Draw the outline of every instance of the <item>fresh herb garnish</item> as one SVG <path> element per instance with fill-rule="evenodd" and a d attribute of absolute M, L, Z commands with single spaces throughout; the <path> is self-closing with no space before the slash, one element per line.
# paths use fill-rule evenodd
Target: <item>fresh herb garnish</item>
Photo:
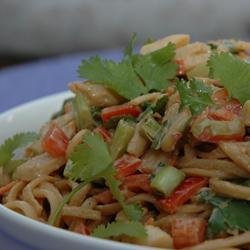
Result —
<path fill-rule="evenodd" d="M 101 225 L 99 226 L 93 231 L 92 236 L 98 237 L 101 238 L 107 238 L 124 235 L 137 238 L 143 238 L 147 236 L 147 234 L 144 227 L 141 223 L 136 222 L 122 221 L 116 221 L 118 222 L 113 222 L 107 225 L 108 226 Z"/>
<path fill-rule="evenodd" d="M 212 93 L 212 89 L 208 86 L 205 85 L 202 81 L 194 79 L 190 79 L 192 80 L 186 82 L 186 81 L 182 80 L 178 82 L 177 83 L 177 88 L 179 92 L 182 107 L 189 107 L 192 113 L 192 114 L 197 115 L 201 113 L 206 107 L 211 105 L 212 103 L 211 97 L 210 97 Z"/>
<path fill-rule="evenodd" d="M 207 65 L 210 67 L 210 76 L 215 79 L 219 80 L 221 84 L 225 87 L 231 97 L 233 97 L 237 99 L 243 104 L 250 99 L 250 64 L 245 62 L 229 53 L 221 53 L 212 55 Z"/>
<path fill-rule="evenodd" d="M 0 166 L 4 166 L 7 165 L 14 155 L 14 153 L 17 149 L 27 145 L 28 144 L 34 141 L 38 138 L 38 135 L 36 133 L 28 132 L 26 133 L 22 133 L 14 135 L 13 137 L 6 140 L 0 147 Z"/>
<path fill-rule="evenodd" d="M 175 78 L 177 69 L 177 65 L 172 61 L 175 54 L 175 47 L 172 43 L 163 48 L 147 55 L 133 54 L 133 48 L 135 41 L 135 36 L 134 34 L 129 45 L 125 50 L 124 57 L 121 62 L 118 63 L 111 60 L 106 60 L 96 56 L 82 62 L 78 69 L 79 77 L 86 78 L 94 82 L 108 87 L 112 89 L 122 96 L 128 99 L 132 99 L 142 94 L 145 94 L 153 90 L 161 91 L 166 88 L 168 84 L 168 80 Z"/>
<path fill-rule="evenodd" d="M 103 178 L 110 189 L 113 195 L 122 206 L 127 217 L 132 220 L 140 220 L 142 213 L 141 208 L 136 204 L 126 204 L 123 196 L 119 188 L 120 183 L 115 177 L 115 170 L 113 166 L 113 160 L 109 152 L 107 145 L 99 135 L 90 132 L 86 132 L 83 137 L 83 144 L 78 145 L 75 150 L 70 157 L 72 164 L 70 168 L 67 172 L 67 176 L 73 180 L 77 180 L 82 182 L 87 183 Z"/>
<path fill-rule="evenodd" d="M 237 229 L 241 231 L 246 231 L 250 230 L 250 201 L 241 200 L 233 199 L 217 196 L 209 189 L 204 189 L 199 195 L 201 200 L 214 206 L 214 209 L 208 223 L 207 234 L 208 232 L 208 237 L 212 237 L 217 235 L 221 232 L 229 230 L 233 230 Z"/>
<path fill-rule="evenodd" d="M 132 65 L 130 60 L 124 60 L 119 63 L 117 63 L 111 60 L 101 59 L 99 55 L 83 61 L 78 70 L 80 77 L 88 79 L 96 83 L 101 84 L 112 89 L 119 94 L 124 97 L 128 99 L 133 99 L 141 94 L 146 92 L 146 90 L 142 83 L 135 73 Z"/>

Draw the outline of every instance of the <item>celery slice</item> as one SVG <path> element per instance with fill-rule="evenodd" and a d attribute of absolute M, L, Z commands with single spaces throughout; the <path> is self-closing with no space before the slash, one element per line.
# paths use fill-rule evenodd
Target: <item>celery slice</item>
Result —
<path fill-rule="evenodd" d="M 151 181 L 151 186 L 157 190 L 158 191 L 162 193 L 166 196 L 169 196 L 179 184 L 183 181 L 185 177 L 185 173 L 180 170 L 177 169 L 177 168 L 170 166 L 164 166 L 157 172 L 155 176 Z"/>
<path fill-rule="evenodd" d="M 149 139 L 149 140 L 153 141 L 155 137 L 161 128 L 161 125 L 151 116 L 147 116 L 143 124 L 142 125 L 142 130 Z"/>
<path fill-rule="evenodd" d="M 93 117 L 92 119 L 91 111 L 87 102 L 85 98 L 82 94 L 79 93 L 78 92 L 73 100 L 73 106 L 75 119 L 77 128 L 80 130 L 85 128 L 89 128 L 89 129 L 93 128 L 94 122 Z"/>
<path fill-rule="evenodd" d="M 118 124 L 111 142 L 110 148 L 110 152 L 113 159 L 117 159 L 120 156 L 126 151 L 127 147 L 128 144 L 132 137 L 134 133 L 135 127 L 134 123 L 126 121 L 123 119 L 121 119 Z"/>

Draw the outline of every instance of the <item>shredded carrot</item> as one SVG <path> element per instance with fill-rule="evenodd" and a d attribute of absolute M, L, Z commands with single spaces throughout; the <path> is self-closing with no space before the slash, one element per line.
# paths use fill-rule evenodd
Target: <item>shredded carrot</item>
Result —
<path fill-rule="evenodd" d="M 1 187 L 0 188 L 0 196 L 2 196 L 6 193 L 10 191 L 12 187 L 16 184 L 16 181 L 13 181 L 9 183 L 8 184 Z"/>

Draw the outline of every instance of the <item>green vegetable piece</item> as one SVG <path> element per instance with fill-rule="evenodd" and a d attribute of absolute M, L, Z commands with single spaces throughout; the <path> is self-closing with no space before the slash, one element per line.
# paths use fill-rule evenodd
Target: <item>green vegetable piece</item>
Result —
<path fill-rule="evenodd" d="M 165 47 L 150 54 L 138 57 L 137 61 L 134 67 L 136 72 L 144 81 L 148 93 L 151 90 L 157 90 L 159 91 L 166 88 L 168 85 L 168 80 L 173 79 L 175 76 L 178 68 L 176 64 L 170 61 L 173 57 L 175 53 L 175 46 L 170 43 Z"/>
<path fill-rule="evenodd" d="M 26 133 L 22 133 L 14 135 L 12 138 L 8 138 L 0 147 L 0 166 L 5 166 L 11 160 L 14 155 L 15 150 L 16 150 L 19 148 L 23 147 L 39 138 L 37 133 L 28 132 Z"/>
<path fill-rule="evenodd" d="M 133 123 L 125 121 L 124 119 L 121 119 L 118 124 L 111 142 L 110 148 L 110 152 L 112 157 L 114 160 L 121 156 L 126 150 L 127 148 L 127 146 L 132 137 L 134 133 L 135 127 Z"/>
<path fill-rule="evenodd" d="M 189 109 L 183 109 L 181 112 L 175 115 L 165 122 L 159 131 L 156 135 L 153 141 L 152 146 L 154 149 L 160 149 L 160 148 L 165 152 L 170 152 L 174 150 L 177 142 L 181 138 L 182 134 L 185 130 L 189 124 L 190 121 L 192 117 L 192 115 Z"/>
<path fill-rule="evenodd" d="M 110 168 L 106 170 L 104 178 L 105 178 L 106 182 L 110 189 L 114 197 L 115 197 L 122 207 L 126 216 L 130 219 L 136 221 L 140 220 L 142 216 L 142 211 L 141 207 L 137 204 L 126 204 L 123 196 L 121 193 L 119 188 L 120 182 L 115 179 L 114 177 L 115 173 L 115 169 L 112 167 L 110 167 Z"/>
<path fill-rule="evenodd" d="M 78 72 L 80 77 L 86 78 L 98 84 L 101 84 L 113 90 L 127 99 L 132 99 L 142 94 L 145 94 L 152 90 L 156 90 L 160 91 L 166 88 L 169 80 L 171 80 L 175 78 L 177 70 L 177 64 L 173 62 L 173 60 L 175 53 L 175 46 L 171 43 L 166 46 L 165 47 L 150 54 L 146 55 L 133 54 L 133 48 L 135 41 L 135 34 L 124 52 L 124 57 L 121 62 L 118 63 L 111 60 L 104 60 L 97 56 L 83 61 L 79 67 Z"/>
<path fill-rule="evenodd" d="M 209 203 L 213 205 L 215 210 L 216 208 L 220 212 L 213 212 L 209 220 L 208 229 L 208 235 L 211 236 L 217 235 L 221 230 L 233 230 L 237 229 L 243 231 L 250 231 L 250 201 L 240 200 L 221 197 L 214 194 L 211 190 L 207 188 L 200 192 L 199 196 L 202 201 Z"/>
<path fill-rule="evenodd" d="M 138 222 L 124 221 L 117 221 L 109 224 L 105 226 L 103 225 L 98 226 L 94 231 L 93 230 L 92 236 L 102 238 L 107 238 L 119 236 L 124 235 L 137 238 L 143 238 L 147 236 L 146 230 L 142 224 Z"/>
<path fill-rule="evenodd" d="M 211 55 L 208 65 L 210 69 L 210 76 L 220 81 L 220 82 L 228 91 L 229 95 L 239 100 L 243 104 L 250 99 L 250 89 L 249 85 L 250 81 L 250 64 L 236 57 L 229 53 L 221 53 L 219 54 Z"/>
<path fill-rule="evenodd" d="M 134 71 L 132 64 L 129 60 L 124 60 L 119 63 L 117 63 L 111 60 L 106 60 L 96 56 L 83 61 L 78 70 L 79 76 L 85 78 L 112 89 L 120 95 L 128 99 L 132 99 L 138 96 L 143 93 L 145 93 L 145 89 L 142 83 Z"/>
<path fill-rule="evenodd" d="M 181 102 L 182 107 L 189 107 L 192 113 L 192 114 L 197 115 L 201 113 L 205 108 L 209 106 L 213 103 L 211 99 L 212 90 L 211 87 L 207 86 L 201 81 L 193 79 L 189 80 L 191 81 L 186 82 L 182 80 L 182 81 L 177 82 L 177 88 L 179 92 L 180 96 Z"/>
<path fill-rule="evenodd" d="M 143 123 L 141 128 L 142 130 L 148 138 L 152 141 L 153 141 L 158 132 L 161 128 L 161 125 L 151 116 L 147 116 L 149 117 L 146 117 L 144 122 Z"/>
<path fill-rule="evenodd" d="M 151 57 L 152 61 L 156 63 L 156 64 L 163 65 L 169 62 L 174 58 L 175 54 L 175 48 L 176 50 L 175 44 L 171 43 L 168 43 L 166 46 L 151 53 L 145 56 L 147 57 Z"/>
<path fill-rule="evenodd" d="M 158 191 L 162 193 L 166 196 L 169 196 L 179 184 L 183 181 L 185 177 L 185 173 L 180 170 L 177 169 L 177 168 L 170 166 L 166 166 L 164 167 L 163 167 L 157 172 L 155 176 L 151 181 L 151 186 L 157 190 Z"/>
<path fill-rule="evenodd" d="M 207 234 L 208 238 L 212 238 L 220 233 L 225 231 L 226 230 L 226 226 L 225 221 L 223 214 L 220 209 L 217 208 L 213 209 L 213 210 L 208 222 Z"/>
<path fill-rule="evenodd" d="M 140 207 L 136 204 L 126 204 L 125 200 L 119 188 L 120 182 L 114 177 L 116 173 L 113 164 L 113 160 L 109 152 L 107 144 L 103 140 L 100 136 L 94 133 L 90 132 L 86 132 L 83 137 L 83 143 L 77 146 L 75 150 L 70 157 L 70 161 L 67 163 L 64 175 L 73 180 L 79 180 L 85 184 L 90 182 L 97 181 L 104 179 L 106 183 L 113 195 L 115 197 L 122 207 L 126 216 L 132 220 L 140 220 L 142 216 L 142 211 Z"/>
<path fill-rule="evenodd" d="M 73 165 L 68 172 L 70 179 L 74 180 L 78 180 L 82 181 L 89 182 L 93 180 L 102 176 L 103 172 L 113 164 L 113 161 L 109 153 L 107 145 L 99 135 L 91 132 L 86 132 L 83 136 L 83 143 L 78 145 L 75 150 L 70 157 Z"/>
<path fill-rule="evenodd" d="M 73 100 L 73 106 L 75 119 L 77 128 L 80 130 L 86 128 L 90 129 L 93 128 L 94 122 L 90 109 L 90 108 L 85 98 L 82 94 L 79 93 L 78 92 Z"/>

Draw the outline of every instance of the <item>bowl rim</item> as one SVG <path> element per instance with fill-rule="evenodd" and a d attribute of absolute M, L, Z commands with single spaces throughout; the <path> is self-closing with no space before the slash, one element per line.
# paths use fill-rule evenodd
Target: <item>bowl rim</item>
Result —
<path fill-rule="evenodd" d="M 98 249 L 103 249 L 116 250 L 118 249 L 125 250 L 146 249 L 150 250 L 155 249 L 154 247 L 142 246 L 134 244 L 112 241 L 112 240 L 96 238 L 95 237 L 82 235 L 75 233 L 59 228 L 50 225 L 42 222 L 37 221 L 16 212 L 0 204 L 0 215 L 5 217 L 7 220 L 20 225 L 28 230 L 39 232 L 45 235 L 49 235 L 56 239 L 59 237 L 65 239 L 69 242 L 76 242 L 84 247 L 85 243 L 91 247 L 98 247 Z M 0 114 L 0 121 L 6 118 L 16 112 L 22 112 L 23 109 L 29 108 L 36 105 L 42 105 L 47 102 L 52 101 L 52 99 L 56 98 L 55 102 L 70 97 L 70 91 L 65 91 L 57 93 L 38 98 L 24 103 L 7 110 Z M 11 234 L 3 229 L 3 231 L 10 235 Z M 23 242 L 33 245 L 28 242 L 24 241 Z"/>

